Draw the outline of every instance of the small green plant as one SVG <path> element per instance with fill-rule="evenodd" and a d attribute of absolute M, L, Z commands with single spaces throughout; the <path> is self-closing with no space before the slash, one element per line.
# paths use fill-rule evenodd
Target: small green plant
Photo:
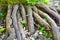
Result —
<path fill-rule="evenodd" d="M 26 24 L 26 20 L 22 20 L 21 22 L 24 26 Z"/>
<path fill-rule="evenodd" d="M 59 31 L 60 33 L 60 28 Z"/>
<path fill-rule="evenodd" d="M 7 12 L 7 7 L 8 5 L 3 3 L 2 2 L 4 1 L 0 1 L 0 3 L 2 3 L 1 5 L 0 6 L 1 10 L 0 15 L 0 19 L 5 17 Z"/>
<path fill-rule="evenodd" d="M 53 36 L 51 31 L 48 36 L 50 37 L 48 38 L 52 38 Z"/>
<path fill-rule="evenodd" d="M 12 40 L 17 40 L 17 38 L 16 38 Z"/>
<path fill-rule="evenodd" d="M 52 32 L 49 32 L 49 35 L 48 33 L 43 26 L 39 25 L 39 31 L 42 32 L 43 35 L 48 38 L 52 38 L 53 37 Z"/>
<path fill-rule="evenodd" d="M 4 17 L 4 14 L 2 13 L 0 13 L 0 19 Z"/>
<path fill-rule="evenodd" d="M 47 22 L 47 20 L 48 19 L 44 18 L 43 19 Z"/>
<path fill-rule="evenodd" d="M 31 39 L 31 40 L 35 40 L 32 36 Z"/>
<path fill-rule="evenodd" d="M 26 0 L 27 3 L 31 5 L 33 5 L 37 4 L 38 0 Z"/>
<path fill-rule="evenodd" d="M 5 28 L 0 28 L 0 33 L 1 33 L 5 31 Z"/>
<path fill-rule="evenodd" d="M 39 26 L 39 31 L 42 32 L 43 35 L 46 36 L 47 36 L 47 32 L 46 32 L 44 27 L 43 26 Z"/>

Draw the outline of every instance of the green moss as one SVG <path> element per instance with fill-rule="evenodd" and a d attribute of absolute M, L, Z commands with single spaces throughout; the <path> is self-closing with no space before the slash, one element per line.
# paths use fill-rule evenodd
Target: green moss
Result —
<path fill-rule="evenodd" d="M 0 0 L 0 3 L 7 2 L 9 4 L 16 4 L 21 3 L 33 5 L 37 4 L 38 2 L 42 2 L 46 4 L 49 4 L 50 3 L 49 0 L 9 0 L 3 1 L 5 0 Z"/>
<path fill-rule="evenodd" d="M 40 0 L 40 2 L 42 2 L 48 5 L 50 5 L 50 0 Z"/>
<path fill-rule="evenodd" d="M 10 4 L 18 4 L 19 2 L 19 0 L 7 0 L 7 3 Z"/>

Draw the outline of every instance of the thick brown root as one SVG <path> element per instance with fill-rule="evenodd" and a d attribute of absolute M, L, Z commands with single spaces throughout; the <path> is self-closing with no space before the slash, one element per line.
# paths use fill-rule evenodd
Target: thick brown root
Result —
<path fill-rule="evenodd" d="M 44 27 L 48 29 L 46 30 L 50 30 L 49 26 L 50 28 L 50 26 L 47 22 L 42 19 L 38 14 L 33 11 L 33 15 L 36 19 L 40 25 L 44 26 Z"/>
<path fill-rule="evenodd" d="M 48 21 L 52 27 L 52 29 L 54 37 L 55 40 L 60 40 L 60 34 L 59 29 L 56 24 L 53 20 L 53 19 L 50 18 L 49 15 L 48 15 L 40 10 L 38 10 L 40 15 L 41 15 L 47 18 Z"/>
<path fill-rule="evenodd" d="M 41 8 L 45 9 L 46 12 L 49 12 L 47 13 L 53 15 L 56 19 L 56 21 L 57 19 L 59 24 L 60 22 L 60 18 L 59 14 L 53 11 L 47 6 L 43 3 L 42 3 L 35 5 L 39 8 Z"/>
<path fill-rule="evenodd" d="M 34 7 L 33 5 L 32 10 L 35 11 L 37 14 L 38 12 L 38 10 L 35 5 Z"/>
<path fill-rule="evenodd" d="M 22 23 L 21 24 L 22 19 L 20 15 L 19 10 L 18 11 L 17 16 L 18 20 L 18 24 L 20 32 L 22 36 L 22 40 L 25 40 L 25 34 Z"/>
<path fill-rule="evenodd" d="M 50 9 L 57 13 L 58 13 L 55 7 L 49 7 Z"/>
<path fill-rule="evenodd" d="M 34 23 L 33 19 L 32 10 L 30 6 L 27 6 L 27 10 L 28 16 L 28 25 L 30 33 L 33 34 L 35 30 L 34 27 Z"/>
<path fill-rule="evenodd" d="M 14 5 L 14 8 L 12 14 L 13 25 L 16 33 L 17 37 L 18 40 L 21 40 L 21 36 L 20 31 L 18 27 L 18 26 L 17 22 L 18 24 L 16 14 L 18 9 L 18 5 Z"/>
<path fill-rule="evenodd" d="M 20 9 L 22 16 L 22 17 L 26 22 L 26 14 L 24 6 L 21 4 L 20 3 L 19 8 Z"/>
<path fill-rule="evenodd" d="M 9 35 L 12 33 L 11 26 L 11 16 L 10 18 L 12 10 L 12 5 L 8 5 L 8 9 L 6 19 L 6 29 Z"/>
<path fill-rule="evenodd" d="M 14 28 L 12 28 L 12 32 L 8 38 L 5 40 L 14 40 L 15 37 L 16 39 L 16 36 Z"/>

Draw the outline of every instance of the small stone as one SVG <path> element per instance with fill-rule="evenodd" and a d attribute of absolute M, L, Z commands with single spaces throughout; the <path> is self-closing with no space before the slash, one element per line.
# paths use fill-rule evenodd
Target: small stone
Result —
<path fill-rule="evenodd" d="M 2 38 L 0 38 L 0 40 L 2 40 Z"/>
<path fill-rule="evenodd" d="M 39 34 L 42 34 L 42 32 L 39 32 Z"/>
<path fill-rule="evenodd" d="M 30 36 L 30 32 L 27 32 L 27 35 Z"/>
<path fill-rule="evenodd" d="M 3 28 L 3 26 L 0 26 L 0 28 Z"/>

